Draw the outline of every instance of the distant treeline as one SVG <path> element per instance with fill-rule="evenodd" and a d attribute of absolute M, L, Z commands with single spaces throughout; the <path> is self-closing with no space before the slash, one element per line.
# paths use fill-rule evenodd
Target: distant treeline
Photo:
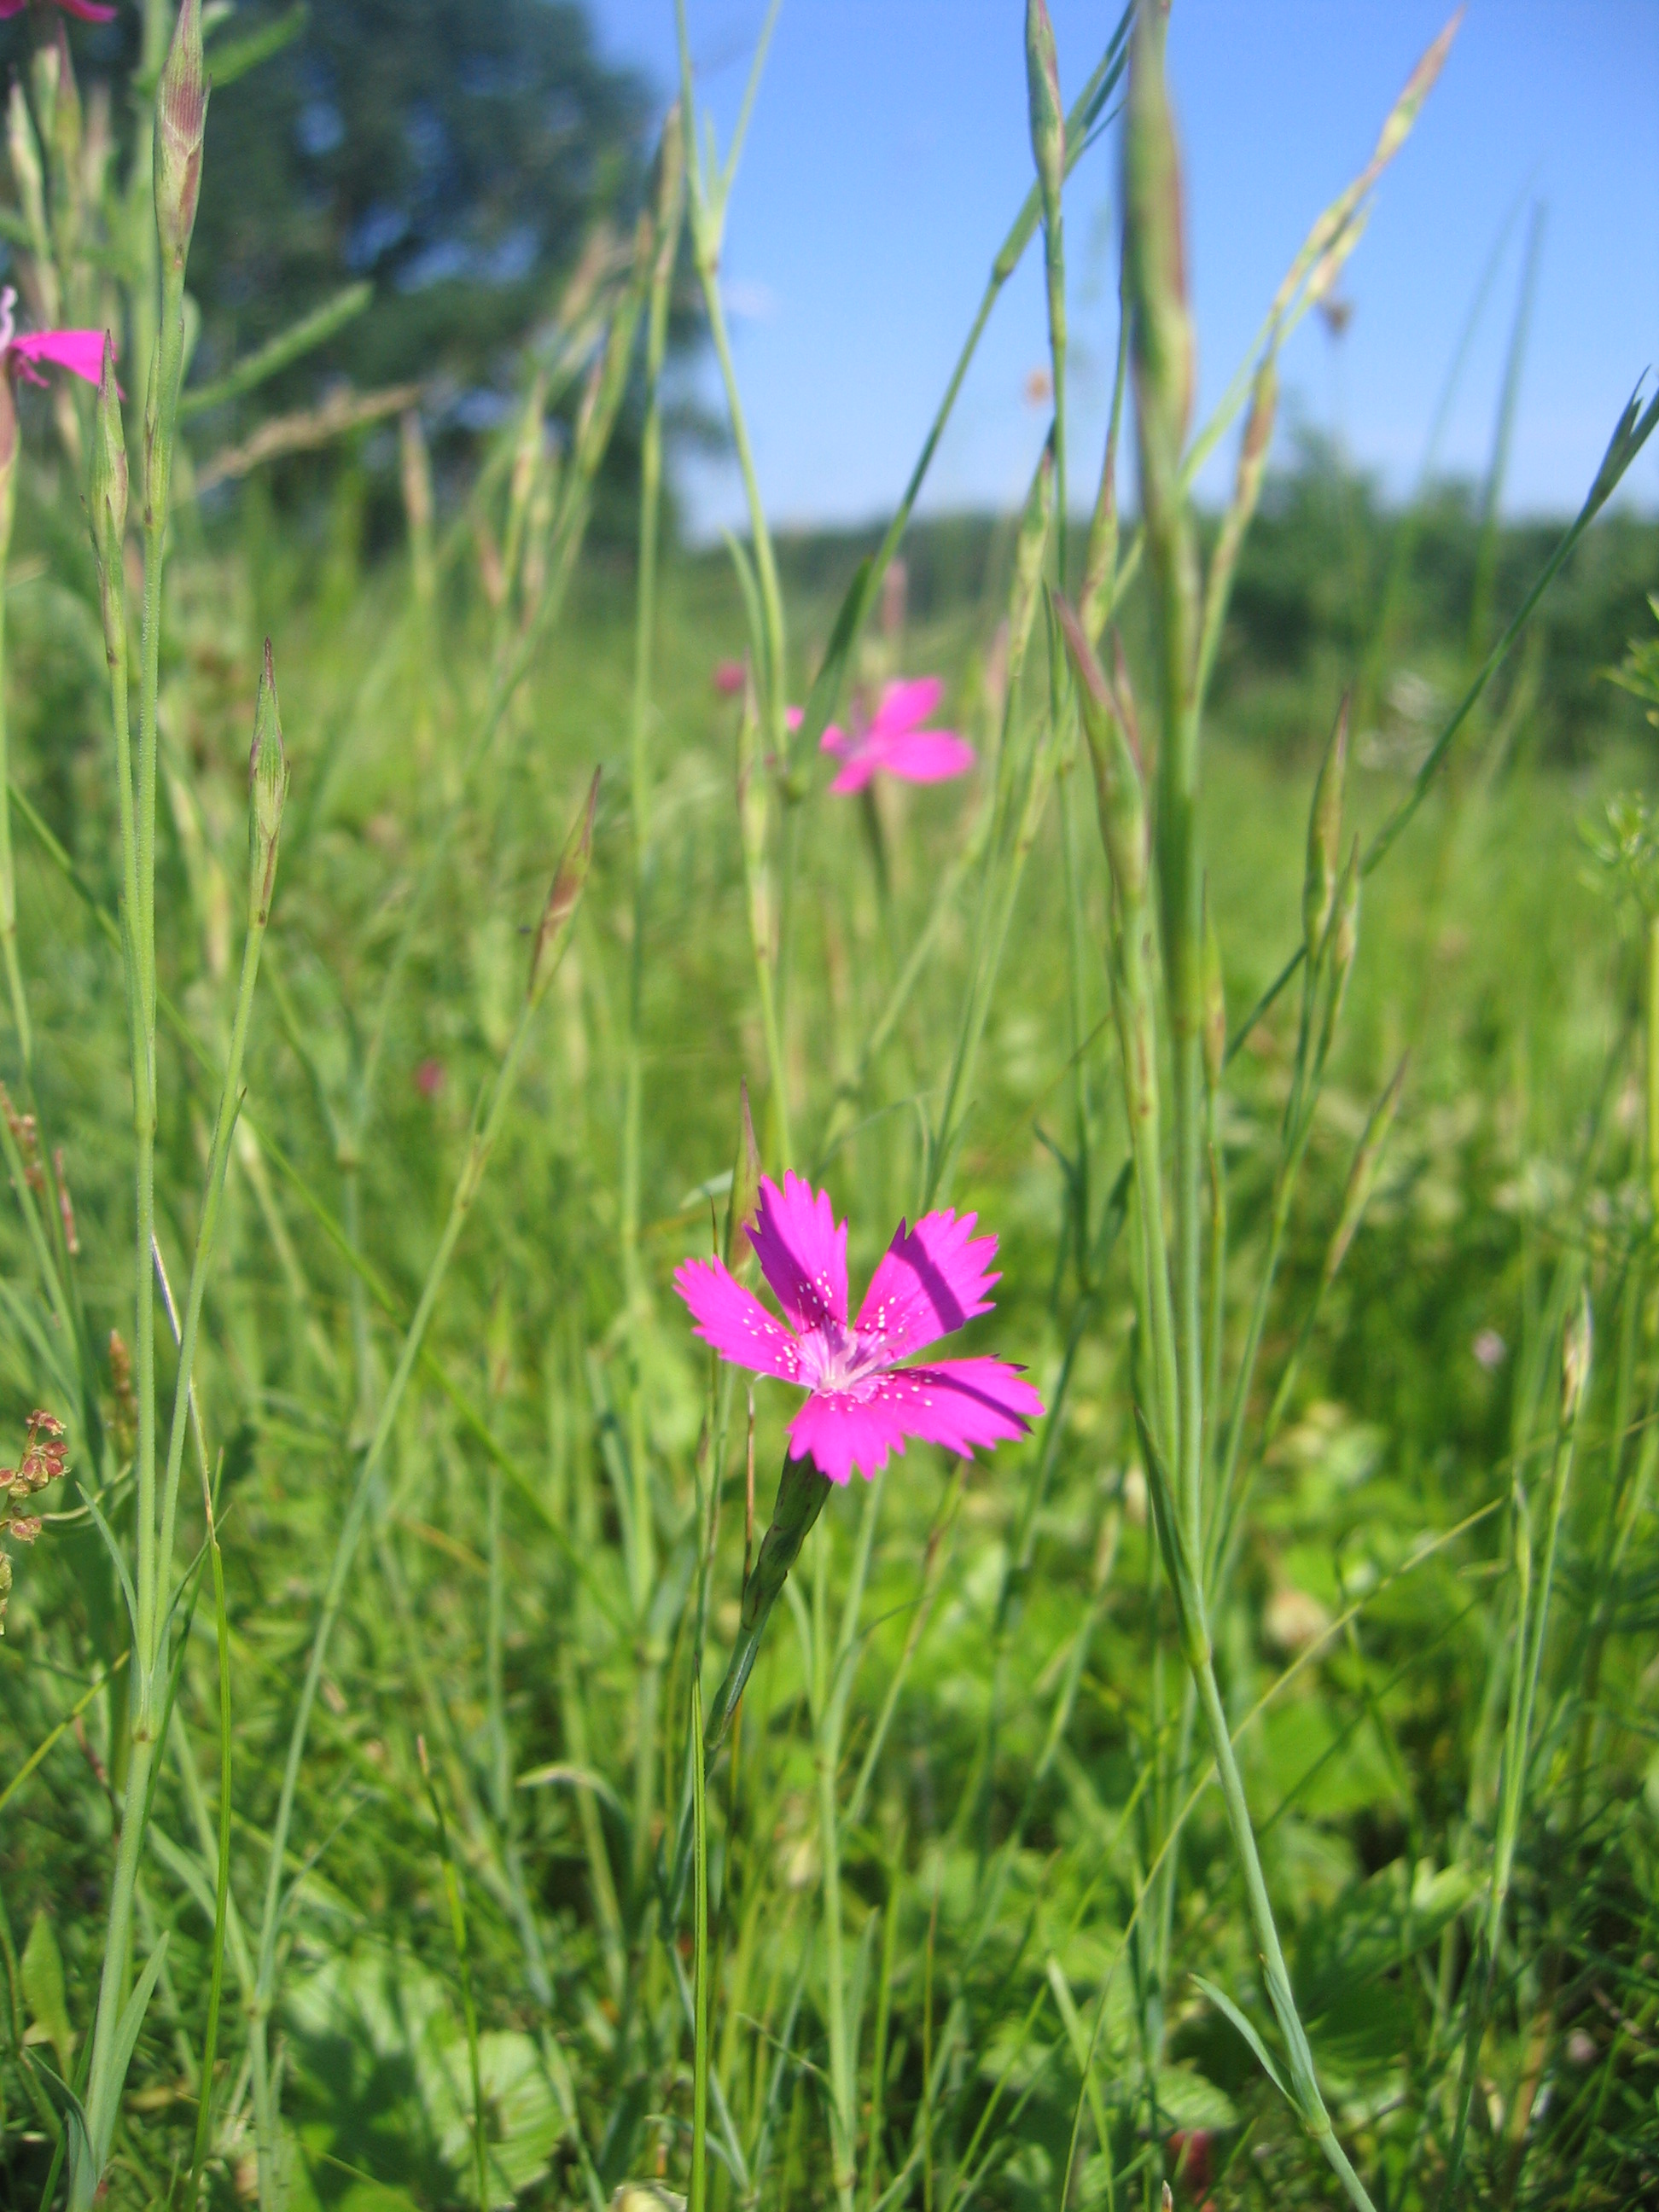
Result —
<path fill-rule="evenodd" d="M 1212 697 L 1237 726 L 1276 735 L 1296 701 L 1356 684 L 1368 719 L 1408 722 L 1451 698 L 1498 636 L 1560 535 L 1561 520 L 1524 520 L 1484 528 L 1476 491 L 1449 483 L 1410 510 L 1388 506 L 1367 478 L 1333 467 L 1328 453 L 1309 447 L 1291 466 L 1270 477 L 1239 564 Z M 1601 517 L 1545 599 L 1523 651 L 1513 656 L 1494 693 L 1498 712 L 1523 683 L 1531 743 L 1559 758 L 1581 757 L 1613 735 L 1652 742 L 1638 703 L 1606 679 L 1632 640 L 1652 632 L 1647 595 L 1659 590 L 1659 521 L 1616 512 Z M 1012 542 L 1008 518 L 969 513 L 928 519 L 914 525 L 903 544 L 912 621 L 939 621 L 1001 599 Z M 882 532 L 873 526 L 781 538 L 779 555 L 790 587 L 810 600 L 831 601 Z M 1142 616 L 1138 588 L 1123 611 L 1133 648 Z M 1072 538 L 1079 561 L 1085 518 Z"/>

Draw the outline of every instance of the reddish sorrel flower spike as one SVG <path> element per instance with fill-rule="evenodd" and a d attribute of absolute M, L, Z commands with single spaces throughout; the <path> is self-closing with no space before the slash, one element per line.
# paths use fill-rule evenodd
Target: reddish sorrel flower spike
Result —
<path fill-rule="evenodd" d="M 791 1425 L 789 1457 L 811 1460 L 829 1480 L 844 1484 L 855 1468 L 870 1479 L 914 1436 L 962 1456 L 1023 1433 L 1044 1410 L 1037 1394 L 1012 1364 L 982 1356 L 903 1368 L 896 1364 L 989 1310 L 996 1237 L 972 1236 L 977 1217 L 938 1211 L 899 1229 L 878 1267 L 856 1318 L 848 1322 L 845 1224 L 836 1223 L 829 1197 L 790 1172 L 781 1186 L 763 1178 L 759 1216 L 748 1235 L 785 1318 L 781 1322 L 717 1261 L 685 1261 L 674 1279 L 703 1340 L 732 1364 L 806 1387 L 809 1395 Z"/>
<path fill-rule="evenodd" d="M 875 714 L 866 723 L 854 709 L 850 732 L 833 724 L 823 730 L 821 749 L 843 762 L 830 788 L 837 793 L 853 793 L 863 787 L 879 772 L 914 783 L 933 783 L 968 773 L 976 762 L 974 749 L 956 732 L 921 727 L 938 707 L 944 689 L 939 678 L 893 681 L 884 687 Z M 803 710 L 792 708 L 787 719 L 792 729 L 799 726 Z"/>
<path fill-rule="evenodd" d="M 107 22 L 115 19 L 118 9 L 113 5 L 101 4 L 101 0 L 55 0 L 55 3 L 66 13 L 81 21 L 95 23 Z M 30 0 L 0 0 L 0 20 L 5 20 L 23 12 Z"/>
<path fill-rule="evenodd" d="M 0 362 L 15 362 L 19 373 L 34 384 L 45 383 L 35 364 L 44 362 L 68 369 L 95 387 L 100 383 L 105 338 L 103 332 L 91 330 L 62 330 L 15 336 L 14 313 L 16 303 L 15 288 L 8 286 L 0 290 Z M 5 0 L 0 0 L 0 15 L 6 13 Z"/>

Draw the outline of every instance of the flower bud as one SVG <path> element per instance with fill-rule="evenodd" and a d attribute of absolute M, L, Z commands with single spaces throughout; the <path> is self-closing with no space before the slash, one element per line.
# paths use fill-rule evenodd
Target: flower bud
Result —
<path fill-rule="evenodd" d="M 1030 137 L 1043 204 L 1044 222 L 1052 231 L 1059 225 L 1065 169 L 1065 120 L 1060 99 L 1055 40 L 1046 0 L 1027 0 L 1025 38 Z"/>
<path fill-rule="evenodd" d="M 250 868 L 249 927 L 263 929 L 268 921 L 283 816 L 289 788 L 289 772 L 283 742 L 271 642 L 266 638 L 249 767 L 250 793 Z"/>
<path fill-rule="evenodd" d="M 154 183 L 157 231 L 165 259 L 181 275 L 185 263 L 198 204 L 209 88 L 203 52 L 201 0 L 181 0 L 173 34 L 157 88 L 154 150 Z"/>
<path fill-rule="evenodd" d="M 1576 1419 L 1589 1382 L 1592 1363 L 1593 1337 L 1592 1313 L 1588 1293 L 1581 1290 L 1578 1307 L 1563 1334 L 1561 1416 L 1564 1427 Z"/>
<path fill-rule="evenodd" d="M 1310 962 L 1317 957 L 1330 922 L 1335 898 L 1340 851 L 1349 727 L 1349 699 L 1345 696 L 1316 780 L 1310 815 L 1303 908 L 1306 951 Z"/>
<path fill-rule="evenodd" d="M 1138 908 L 1145 899 L 1148 861 L 1146 809 L 1140 772 L 1127 736 L 1114 691 L 1068 603 L 1056 593 L 1052 601 L 1065 638 L 1075 677 L 1080 714 L 1093 763 L 1101 831 L 1118 898 L 1125 910 Z"/>
<path fill-rule="evenodd" d="M 537 936 L 528 985 L 532 1004 L 538 1000 L 556 968 L 565 949 L 590 869 L 594 819 L 600 782 L 599 770 L 594 771 L 584 808 L 573 826 L 558 861 Z"/>
<path fill-rule="evenodd" d="M 1206 1080 L 1212 1093 L 1218 1090 L 1226 1060 L 1227 1022 L 1224 983 L 1220 947 L 1209 902 L 1207 883 L 1205 890 L 1201 981 L 1203 1011 L 1202 1043 Z"/>

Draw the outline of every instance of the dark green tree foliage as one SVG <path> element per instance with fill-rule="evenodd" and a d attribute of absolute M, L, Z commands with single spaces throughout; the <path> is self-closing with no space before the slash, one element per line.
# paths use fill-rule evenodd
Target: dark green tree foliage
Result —
<path fill-rule="evenodd" d="M 312 0 L 305 34 L 279 56 L 213 97 L 206 157 L 216 186 L 204 198 L 191 266 L 207 310 L 206 337 L 215 368 L 270 337 L 344 283 L 366 276 L 376 283 L 376 306 L 331 349 L 327 362 L 365 384 L 441 375 L 466 391 L 511 380 L 510 350 L 544 313 L 596 214 L 628 214 L 642 172 L 647 106 L 641 88 L 599 58 L 583 9 L 561 0 Z M 286 12 L 286 0 L 238 8 L 237 33 Z"/>
<path fill-rule="evenodd" d="M 191 284 L 204 313 L 195 377 L 215 374 L 359 276 L 374 282 L 375 304 L 324 352 L 309 357 L 260 401 L 305 404 L 324 379 L 343 373 L 364 386 L 417 379 L 446 384 L 459 396 L 461 423 L 488 410 L 478 393 L 514 383 L 513 349 L 547 312 L 596 217 L 631 218 L 647 157 L 648 101 L 641 85 L 599 57 L 584 9 L 573 0 L 310 0 L 302 35 L 260 65 L 213 93 L 205 158 L 213 188 L 204 195 L 191 256 Z M 139 57 L 137 9 L 110 26 L 70 25 L 73 63 L 82 82 L 123 82 Z M 210 60 L 295 13 L 292 0 L 244 0 L 209 39 Z M 22 69 L 40 28 L 30 12 L 0 27 L 0 71 Z M 124 137 L 130 120 L 118 100 L 113 120 Z M 47 10 L 46 35 L 63 20 Z"/>

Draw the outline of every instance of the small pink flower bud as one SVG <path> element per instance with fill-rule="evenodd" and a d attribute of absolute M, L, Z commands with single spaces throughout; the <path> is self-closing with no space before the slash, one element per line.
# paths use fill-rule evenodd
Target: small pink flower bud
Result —
<path fill-rule="evenodd" d="M 167 57 L 157 87 L 154 173 L 157 231 L 163 250 L 178 272 L 184 269 L 198 204 L 209 86 L 203 52 L 201 0 L 182 0 Z"/>

